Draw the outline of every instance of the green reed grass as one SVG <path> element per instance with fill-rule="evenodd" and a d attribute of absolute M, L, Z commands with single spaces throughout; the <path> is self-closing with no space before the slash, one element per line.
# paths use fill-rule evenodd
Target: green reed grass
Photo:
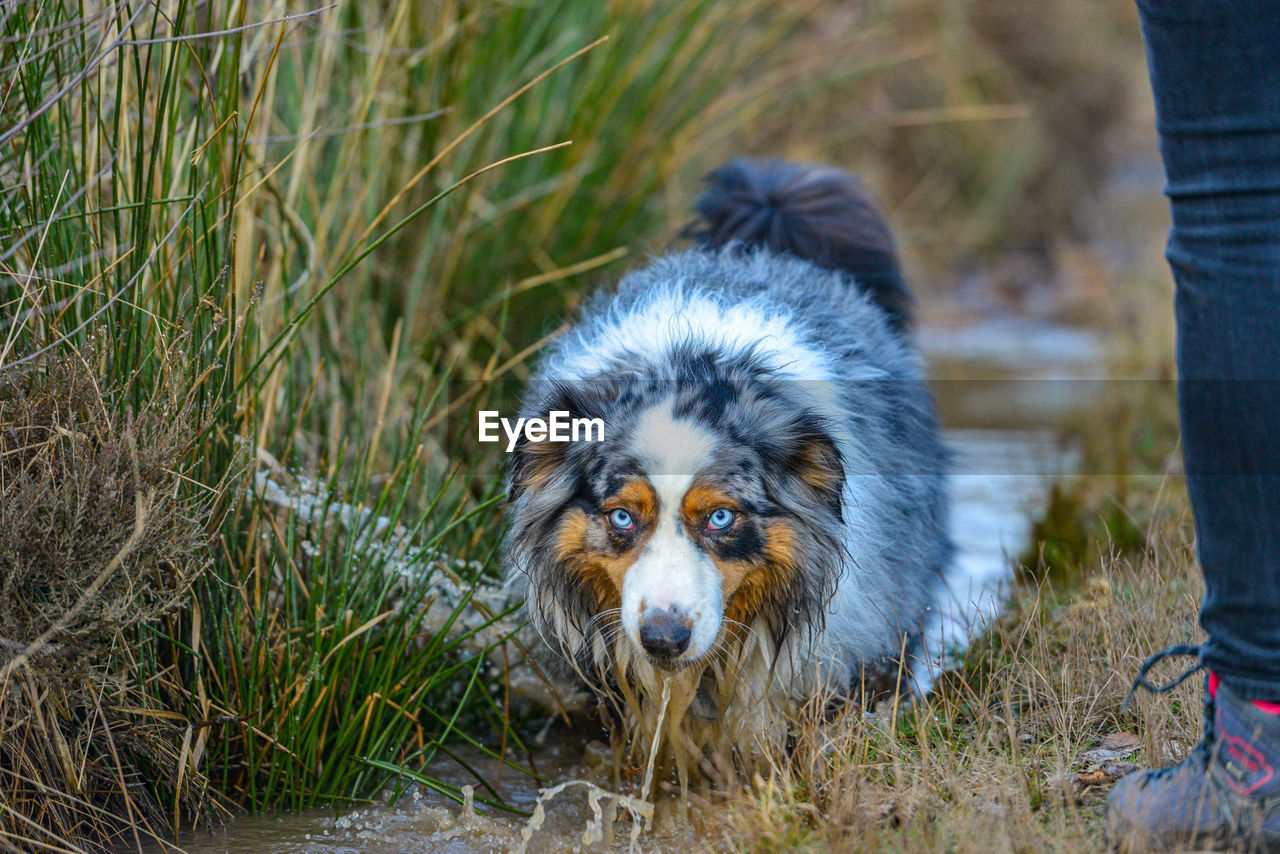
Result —
<path fill-rule="evenodd" d="M 0 7 L 0 372 L 20 383 L 66 358 L 80 359 L 101 384 L 103 413 L 140 413 L 177 380 L 194 437 L 172 472 L 172 494 L 208 510 L 208 569 L 188 588 L 157 566 L 137 570 L 173 587 L 183 606 L 105 640 L 108 666 L 125 688 L 87 690 L 85 705 L 47 710 L 80 762 L 112 770 L 113 793 L 77 791 L 75 780 L 2 776 L 0 838 L 19 847 L 77 850 L 164 834 L 223 807 L 288 808 L 371 796 L 402 767 L 412 774 L 458 741 L 485 749 L 501 742 L 518 766 L 520 747 L 489 651 L 504 640 L 493 598 L 480 595 L 496 575 L 498 482 L 469 468 L 443 434 L 452 378 L 519 378 L 538 338 L 574 301 L 579 285 L 621 259 L 632 245 L 676 228 L 697 174 L 731 150 L 731 140 L 798 81 L 831 73 L 829 56 L 770 69 L 769 60 L 820 2 L 779 8 L 769 2 L 452 3 L 93 2 L 49 1 Z M 92 710 L 115 710 L 109 741 L 83 745 L 73 738 Z M 167 767 L 146 766 L 134 748 L 142 734 L 166 746 Z M 0 740 L 25 713 L 12 699 L 6 674 Z M 17 811 L 28 792 L 58 793 L 43 810 Z M 5 636 L 4 655 L 32 638 Z M 45 752 L 57 746 L 25 744 L 5 748 Z"/>

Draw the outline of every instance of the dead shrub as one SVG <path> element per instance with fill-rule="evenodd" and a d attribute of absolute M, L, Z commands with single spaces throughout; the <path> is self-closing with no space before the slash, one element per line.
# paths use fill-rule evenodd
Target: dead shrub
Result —
<path fill-rule="evenodd" d="M 177 379 L 184 374 L 177 359 L 166 359 L 153 396 L 140 410 L 119 414 L 121 389 L 100 386 L 95 352 L 57 358 L 27 370 L 0 372 L 0 805 L 0 842 L 26 850 L 71 845 L 90 850 L 168 829 L 178 812 L 197 816 L 206 804 L 206 786 L 192 748 L 193 725 L 158 701 L 170 680 L 136 653 L 142 643 L 157 643 L 157 622 L 186 602 L 191 582 L 207 568 L 210 496 L 183 482 L 183 471 L 199 428 Z"/>

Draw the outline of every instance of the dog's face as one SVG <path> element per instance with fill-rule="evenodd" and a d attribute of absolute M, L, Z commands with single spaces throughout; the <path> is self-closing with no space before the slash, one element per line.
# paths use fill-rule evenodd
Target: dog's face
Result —
<path fill-rule="evenodd" d="M 796 562 L 790 544 L 795 537 L 790 520 L 765 510 L 767 501 L 760 471 L 752 472 L 748 454 L 733 454 L 712 432 L 692 418 L 676 416 L 669 398 L 640 413 L 626 454 L 605 481 L 601 499 L 568 511 L 578 522 L 561 528 L 558 549 L 565 567 L 588 569 L 606 566 L 609 587 L 599 590 L 622 609 L 619 618 L 626 637 L 656 663 L 675 664 L 699 660 L 711 651 L 727 618 L 739 622 L 759 602 L 759 589 L 784 586 Z"/>
<path fill-rule="evenodd" d="M 773 632 L 783 632 L 797 609 L 820 613 L 839 555 L 843 475 L 836 446 L 817 417 L 783 388 L 766 388 L 752 372 L 707 362 L 685 376 L 660 382 L 629 377 L 554 389 L 538 404 L 605 421 L 603 443 L 525 443 L 518 447 L 511 478 L 513 558 L 529 575 L 534 616 L 576 656 L 593 631 L 631 645 L 655 665 L 678 668 L 707 659 L 722 639 L 744 631 L 763 613 Z"/>

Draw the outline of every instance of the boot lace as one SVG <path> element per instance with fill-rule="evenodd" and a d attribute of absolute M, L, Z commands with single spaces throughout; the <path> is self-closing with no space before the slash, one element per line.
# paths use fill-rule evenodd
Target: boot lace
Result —
<path fill-rule="evenodd" d="M 1126 711 L 1139 688 L 1154 694 L 1166 694 L 1206 668 L 1206 664 L 1201 659 L 1201 647 L 1193 644 L 1179 644 L 1167 648 L 1148 657 L 1140 668 L 1121 708 L 1121 713 Z M 1215 734 L 1214 698 L 1209 693 L 1206 675 L 1203 705 L 1203 737 L 1183 761 L 1208 763 Z M 1148 681 L 1147 675 L 1158 662 L 1171 657 L 1193 657 L 1198 662 L 1169 683 L 1161 685 Z M 1181 762 L 1150 772 L 1148 779 L 1157 779 L 1171 773 L 1182 764 Z"/>

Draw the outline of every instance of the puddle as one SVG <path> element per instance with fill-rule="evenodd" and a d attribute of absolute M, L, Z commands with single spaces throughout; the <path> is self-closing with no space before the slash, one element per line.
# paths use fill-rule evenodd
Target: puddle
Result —
<path fill-rule="evenodd" d="M 950 582 L 950 596 L 936 622 L 926 634 L 926 648 L 936 668 L 949 664 L 948 650 L 963 646 L 999 613 L 1011 575 L 1011 564 L 1030 544 L 1031 520 L 1045 503 L 1053 480 L 1077 469 L 1077 453 L 1060 442 L 1061 427 L 1100 393 L 1105 351 L 1093 333 L 1025 319 L 992 319 L 954 330 L 923 330 L 919 338 L 929 364 L 937 406 L 954 457 L 952 531 L 957 550 L 956 567 Z M 920 677 L 921 688 L 930 681 Z"/>
<path fill-rule="evenodd" d="M 955 456 L 953 530 L 959 553 L 950 602 L 928 632 L 927 649 L 934 651 L 961 644 L 1000 609 L 1004 588 L 1011 578 L 1011 560 L 1028 546 L 1031 516 L 1043 505 L 1052 478 L 1073 469 L 1073 453 L 1059 446 L 1057 428 L 1074 412 L 1087 405 L 1105 355 L 1097 339 L 1088 333 L 1033 321 L 999 318 L 952 330 L 924 329 L 917 335 L 931 367 L 940 414 Z M 475 853 L 518 849 L 525 819 L 489 810 L 480 815 L 469 813 L 442 796 L 414 788 L 395 803 L 281 816 L 239 817 L 222 830 L 183 837 L 179 849 L 199 854 L 246 851 L 255 854 L 373 854 L 409 852 Z M 539 769 L 556 783 L 573 778 L 590 780 L 612 790 L 612 754 L 588 733 L 562 732 L 534 750 Z M 582 834 L 592 814 L 585 792 L 569 790 L 549 804 L 544 823 L 529 845 L 530 852 L 582 850 Z M 510 805 L 528 812 L 535 807 L 539 783 L 482 756 L 473 764 Z M 658 828 L 642 844 L 644 852 L 688 852 L 691 844 L 714 845 L 720 837 L 690 832 L 677 821 L 662 821 L 660 804 Z M 429 774 L 459 787 L 476 783 L 474 778 L 447 759 L 427 769 Z M 631 826 L 620 820 L 614 830 L 618 850 L 624 851 Z M 945 667 L 947 658 L 939 652 L 934 663 Z"/>
<path fill-rule="evenodd" d="M 240 816 L 218 831 L 189 833 L 175 846 L 147 846 L 147 852 L 184 851 L 193 854 L 392 854 L 472 854 L 519 851 L 526 818 L 481 807 L 483 813 L 469 812 L 449 799 L 415 786 L 390 805 L 384 803 L 338 810 L 322 809 L 278 816 Z M 586 779 L 612 791 L 613 750 L 581 733 L 559 730 L 544 744 L 533 746 L 538 767 L 560 781 Z M 576 784 L 546 805 L 544 821 L 525 849 L 531 854 L 551 854 L 579 850 L 601 850 L 583 843 L 584 831 L 593 816 L 586 791 Z M 487 757 L 467 757 L 477 772 L 488 779 L 506 804 L 529 813 L 535 809 L 540 783 Z M 660 804 L 655 830 L 642 838 L 639 849 L 647 854 L 687 854 L 691 839 L 703 838 L 708 828 L 693 828 L 662 811 L 671 804 L 669 798 Z M 475 784 L 476 780 L 448 759 L 429 765 L 425 773 L 460 786 Z M 619 817 L 613 826 L 614 851 L 627 852 L 632 823 Z M 602 798 L 602 816 L 610 811 Z M 486 789 L 476 794 L 491 795 Z"/>

